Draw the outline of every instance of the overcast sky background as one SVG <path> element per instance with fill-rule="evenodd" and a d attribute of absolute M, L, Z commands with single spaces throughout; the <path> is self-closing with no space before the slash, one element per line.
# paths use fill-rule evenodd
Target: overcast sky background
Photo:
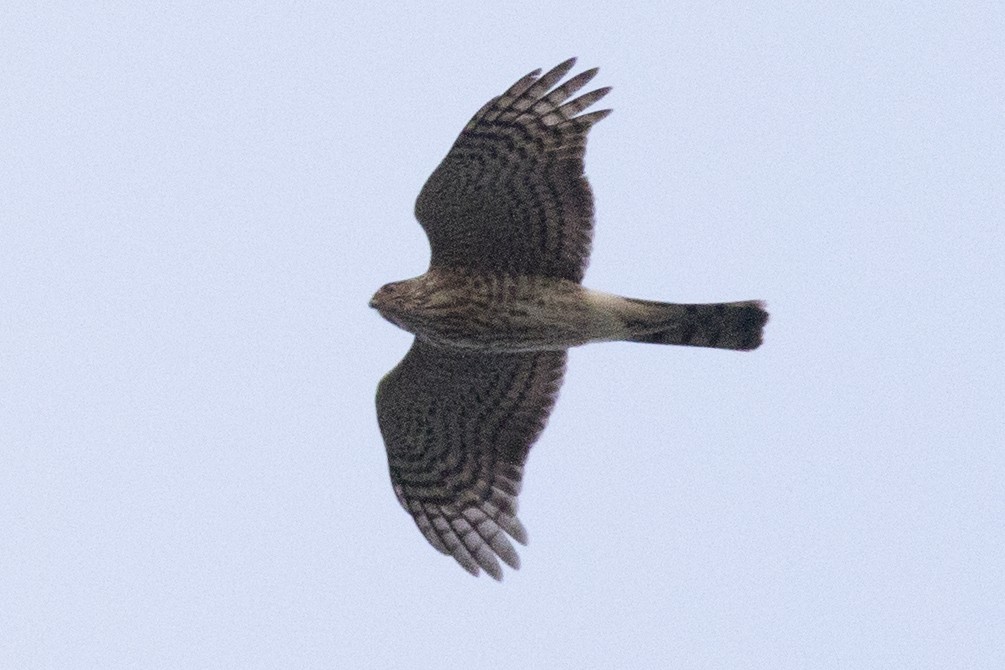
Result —
<path fill-rule="evenodd" d="M 9 668 L 667 668 L 1005 667 L 1005 427 L 1003 421 L 1005 285 L 1005 11 L 1000 3 L 673 3 L 508 3 L 484 10 L 471 3 L 120 3 L 14 3 L 0 25 L 0 667 Z M 393 497 L 373 405 L 375 385 L 409 348 L 410 336 L 380 319 L 366 302 L 380 284 L 424 272 L 429 248 L 411 212 L 419 189 L 474 111 L 521 76 L 574 55 L 615 90 L 599 106 L 616 110 L 591 132 L 586 165 L 596 196 L 598 224 L 587 286 L 637 297 L 685 302 L 765 298 L 772 314 L 763 347 L 752 354 L 612 343 L 573 350 L 557 410 L 530 457 L 520 508 L 531 541 L 502 584 L 469 575 L 429 546 Z"/>

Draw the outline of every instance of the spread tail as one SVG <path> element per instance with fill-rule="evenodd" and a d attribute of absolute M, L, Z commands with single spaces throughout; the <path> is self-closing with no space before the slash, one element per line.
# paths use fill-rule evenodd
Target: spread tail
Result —
<path fill-rule="evenodd" d="M 674 304 L 632 299 L 627 299 L 630 303 L 645 307 L 645 316 L 635 315 L 625 323 L 634 334 L 624 339 L 635 342 L 681 345 L 738 350 L 755 350 L 762 342 L 762 330 L 769 317 L 761 301 L 751 301 L 711 304 Z"/>

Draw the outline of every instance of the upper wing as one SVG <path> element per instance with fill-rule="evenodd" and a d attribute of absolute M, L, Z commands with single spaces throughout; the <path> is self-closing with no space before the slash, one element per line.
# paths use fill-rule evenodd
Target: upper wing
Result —
<path fill-rule="evenodd" d="M 565 102 L 596 75 L 597 69 L 586 70 L 549 92 L 576 63 L 571 58 L 539 77 L 540 69 L 529 74 L 487 104 L 470 120 L 443 161 L 428 179 L 417 200 L 415 213 L 430 241 L 432 255 L 431 266 L 459 266 L 485 270 L 549 276 L 581 281 L 590 254 L 593 220 L 593 196 L 583 172 L 586 136 L 592 125 L 611 113 L 608 109 L 575 116 L 608 93 L 609 88 L 598 89 Z"/>
<path fill-rule="evenodd" d="M 497 557 L 515 569 L 520 561 L 506 534 L 525 545 L 526 533 L 516 515 L 523 468 L 530 446 L 539 435 L 554 404 L 564 371 L 566 351 L 501 354 L 471 353 L 433 347 L 416 339 L 404 359 L 379 384 L 376 398 L 378 421 L 387 449 L 392 485 L 400 503 L 412 516 L 427 540 L 438 550 L 453 557 L 473 575 L 483 568 L 497 580 L 503 576 Z"/>

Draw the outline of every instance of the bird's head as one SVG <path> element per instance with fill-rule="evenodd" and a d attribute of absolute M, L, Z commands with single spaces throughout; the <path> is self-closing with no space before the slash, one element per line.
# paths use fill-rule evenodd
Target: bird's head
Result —
<path fill-rule="evenodd" d="M 392 282 L 381 287 L 370 300 L 369 305 L 377 310 L 384 318 L 407 331 L 415 333 L 439 319 L 456 312 L 457 308 L 459 290 L 457 285 L 452 287 L 443 281 L 443 277 L 435 273 L 427 273 L 418 277 L 406 280 Z"/>
<path fill-rule="evenodd" d="M 411 332 L 415 330 L 409 325 L 420 315 L 425 301 L 427 289 L 420 277 L 412 279 L 393 282 L 384 285 L 375 293 L 369 302 L 369 306 L 375 309 L 386 319 L 392 323 Z"/>
<path fill-rule="evenodd" d="M 393 311 L 396 305 L 400 306 L 404 299 L 407 291 L 403 285 L 406 282 L 398 281 L 386 284 L 379 289 L 373 296 L 369 302 L 370 307 L 378 310 L 383 314 L 385 310 Z"/>
<path fill-rule="evenodd" d="M 381 287 L 373 296 L 369 302 L 369 306 L 377 310 L 381 316 L 395 325 L 404 329 L 404 325 L 400 317 L 404 306 L 407 291 L 403 284 L 406 282 L 398 281 L 389 283 Z"/>

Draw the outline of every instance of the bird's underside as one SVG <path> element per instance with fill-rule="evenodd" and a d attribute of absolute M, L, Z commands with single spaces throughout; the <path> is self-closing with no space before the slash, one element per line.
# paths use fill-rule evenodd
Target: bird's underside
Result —
<path fill-rule="evenodd" d="M 468 124 L 420 192 L 415 212 L 429 239 L 433 258 L 424 276 L 384 285 L 369 303 L 391 322 L 416 335 L 412 347 L 401 363 L 378 384 L 377 419 L 386 445 L 393 490 L 429 542 L 475 575 L 483 568 L 496 579 L 503 577 L 499 560 L 516 569 L 520 562 L 510 540 L 526 543 L 526 533 L 515 514 L 527 451 L 542 431 L 557 396 L 569 347 L 599 341 L 628 341 L 745 350 L 759 347 L 767 313 L 759 301 L 687 305 L 632 299 L 587 289 L 580 284 L 589 258 L 593 221 L 592 195 L 582 169 L 588 130 L 611 110 L 581 113 L 610 90 L 603 88 L 572 98 L 597 72 L 593 68 L 556 86 L 576 62 L 571 58 L 543 75 L 535 70 L 485 105 Z"/>

